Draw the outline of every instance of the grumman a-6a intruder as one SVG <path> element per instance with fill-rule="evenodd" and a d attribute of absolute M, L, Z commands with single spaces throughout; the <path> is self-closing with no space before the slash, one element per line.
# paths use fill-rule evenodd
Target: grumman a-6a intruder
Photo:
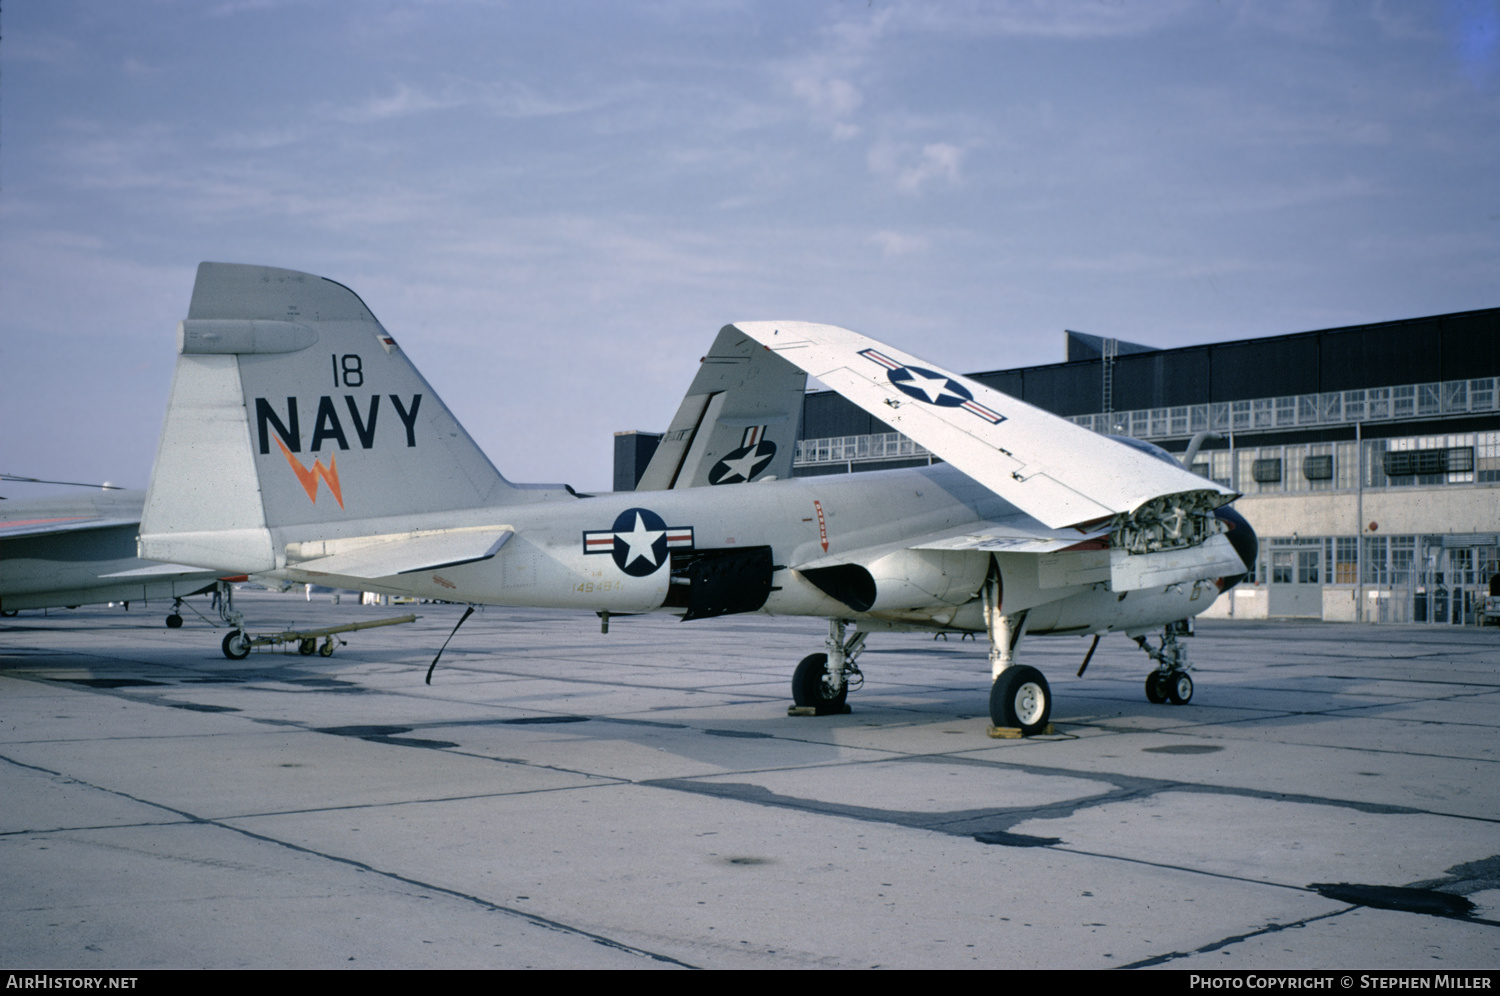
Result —
<path fill-rule="evenodd" d="M 231 572 L 474 604 L 576 608 L 598 613 L 670 612 L 689 620 L 746 612 L 827 618 L 825 649 L 798 664 L 791 684 L 795 704 L 840 712 L 868 634 L 894 630 L 985 633 L 990 643 L 992 721 L 1034 733 L 1048 724 L 1052 695 L 1043 674 L 1014 660 L 1023 635 L 1127 633 L 1157 662 L 1146 687 L 1152 701 L 1187 702 L 1193 691 L 1178 633 L 1254 563 L 1255 535 L 1227 505 L 1236 495 L 1146 446 L 1127 446 L 843 328 L 799 322 L 740 322 L 722 328 L 635 492 L 583 496 L 562 485 L 516 485 L 501 476 L 356 294 L 338 283 L 309 274 L 257 266 L 203 263 L 178 338 L 179 359 L 138 540 L 142 558 Z M 916 469 L 791 479 L 789 473 L 808 373 L 927 448 L 946 462 Z"/>

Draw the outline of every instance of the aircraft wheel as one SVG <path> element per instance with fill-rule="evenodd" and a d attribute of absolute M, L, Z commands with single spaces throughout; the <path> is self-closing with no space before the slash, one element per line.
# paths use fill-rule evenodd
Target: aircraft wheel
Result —
<path fill-rule="evenodd" d="M 318 651 L 321 656 L 326 657 L 331 657 L 334 652 L 335 645 L 332 639 L 328 639 L 322 644 Z"/>
<path fill-rule="evenodd" d="M 250 643 L 243 631 L 235 630 L 227 634 L 222 644 L 222 650 L 225 656 L 232 660 L 244 660 L 250 652 Z"/>
<path fill-rule="evenodd" d="M 1168 694 L 1163 673 L 1154 671 L 1147 675 L 1145 683 L 1146 696 L 1152 704 L 1161 704 L 1167 700 Z"/>
<path fill-rule="evenodd" d="M 182 628 L 183 622 L 183 618 L 178 614 L 174 613 L 167 616 L 165 622 L 167 628 L 172 629 Z"/>
<path fill-rule="evenodd" d="M 18 613 L 19 610 L 0 610 L 0 615 L 9 618 L 15 617 Z"/>
<path fill-rule="evenodd" d="M 299 653 L 304 656 L 310 656 L 317 650 L 317 642 L 315 638 L 305 638 L 300 641 L 298 647 Z"/>
<path fill-rule="evenodd" d="M 822 678 L 826 670 L 827 654 L 817 653 L 804 658 L 795 669 L 792 684 L 794 704 L 798 706 L 815 707 L 819 715 L 842 712 L 847 695 L 847 684 L 834 696 L 830 697 Z"/>
<path fill-rule="evenodd" d="M 1018 728 L 1027 736 L 1039 733 L 1047 726 L 1050 715 L 1051 697 L 1050 688 L 1045 678 L 1037 669 L 1022 665 L 1014 665 L 1002 671 L 992 685 L 990 696 L 990 711 L 992 724 L 997 727 Z"/>
<path fill-rule="evenodd" d="M 1168 677 L 1165 682 L 1167 694 L 1173 704 L 1184 705 L 1191 700 L 1193 693 L 1193 683 L 1189 675 L 1185 672 L 1179 672 L 1174 675 Z"/>

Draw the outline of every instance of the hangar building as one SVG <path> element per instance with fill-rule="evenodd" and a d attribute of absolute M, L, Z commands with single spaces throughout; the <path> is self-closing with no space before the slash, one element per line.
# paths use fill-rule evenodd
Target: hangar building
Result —
<path fill-rule="evenodd" d="M 1256 574 L 1208 613 L 1246 618 L 1295 617 L 1342 621 L 1474 624 L 1491 576 L 1500 572 L 1500 308 L 1429 317 L 1164 350 L 1068 331 L 1066 362 L 968 375 L 973 379 L 1101 433 L 1134 436 L 1180 454 L 1199 431 L 1215 433 L 1202 447 L 1192 469 L 1244 494 L 1236 506 L 1261 536 Z M 831 391 L 806 395 L 793 473 L 800 476 L 912 466 L 934 460 L 924 449 Z M 655 447 L 651 433 L 621 433 L 616 436 L 615 488 L 631 490 Z"/>

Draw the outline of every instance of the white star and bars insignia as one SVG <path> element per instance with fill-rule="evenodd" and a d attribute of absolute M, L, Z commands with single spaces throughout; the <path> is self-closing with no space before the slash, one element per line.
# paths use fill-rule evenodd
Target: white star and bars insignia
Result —
<path fill-rule="evenodd" d="M 890 383 L 905 394 L 925 403 L 941 407 L 954 407 L 961 408 L 990 423 L 997 425 L 1006 420 L 1004 416 L 974 400 L 972 393 L 962 384 L 945 374 L 923 368 L 905 365 L 872 348 L 859 351 L 859 355 L 887 369 Z"/>
<path fill-rule="evenodd" d="M 709 472 L 708 478 L 711 485 L 731 484 L 750 481 L 768 465 L 776 453 L 776 445 L 770 440 L 764 438 L 767 425 L 746 427 L 740 446 L 718 461 Z"/>
<path fill-rule="evenodd" d="M 588 554 L 611 554 L 618 567 L 632 576 L 642 577 L 653 573 L 670 559 L 669 551 L 676 549 L 692 549 L 694 545 L 693 526 L 668 527 L 660 516 L 648 509 L 632 508 L 619 513 L 611 530 L 583 531 L 583 553 Z"/>

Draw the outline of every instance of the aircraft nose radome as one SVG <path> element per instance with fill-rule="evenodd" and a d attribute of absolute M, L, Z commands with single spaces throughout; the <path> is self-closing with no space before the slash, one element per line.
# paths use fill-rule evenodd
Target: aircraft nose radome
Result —
<path fill-rule="evenodd" d="M 1230 506 L 1227 505 L 1214 509 L 1214 515 L 1227 526 L 1227 537 L 1232 547 L 1246 566 L 1246 574 L 1220 578 L 1217 583 L 1220 591 L 1228 590 L 1254 571 L 1258 552 L 1258 537 L 1246 519 Z"/>

